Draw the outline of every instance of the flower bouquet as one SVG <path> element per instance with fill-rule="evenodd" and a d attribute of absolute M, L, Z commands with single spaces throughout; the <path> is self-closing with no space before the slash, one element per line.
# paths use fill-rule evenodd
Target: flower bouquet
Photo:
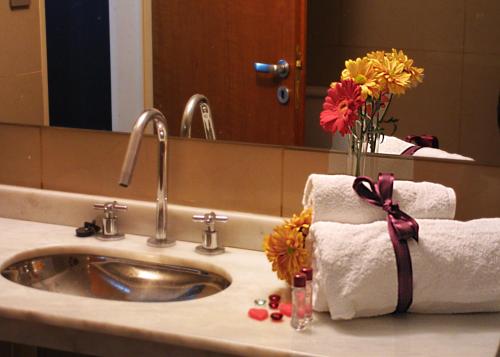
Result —
<path fill-rule="evenodd" d="M 407 57 L 403 52 L 392 49 L 391 52 L 378 51 L 370 52 L 364 57 L 353 60 L 347 60 L 339 82 L 332 82 L 323 105 L 323 110 L 320 115 L 320 124 L 325 131 L 333 133 L 339 132 L 342 136 L 349 135 L 349 149 L 350 173 L 356 176 L 362 175 L 364 154 L 368 151 L 377 153 L 380 137 L 384 134 L 382 123 L 392 124 L 394 133 L 397 128 L 397 119 L 385 117 L 394 95 L 402 95 L 410 88 L 415 87 L 423 81 L 423 68 L 413 67 L 413 60 Z"/>

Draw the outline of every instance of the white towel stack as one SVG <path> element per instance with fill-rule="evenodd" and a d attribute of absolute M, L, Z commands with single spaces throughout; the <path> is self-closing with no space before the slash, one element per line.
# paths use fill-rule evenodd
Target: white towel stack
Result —
<path fill-rule="evenodd" d="M 386 213 L 379 207 L 373 206 L 358 197 L 351 187 L 355 177 L 342 175 L 311 175 L 307 183 L 303 201 L 305 206 L 313 207 L 313 221 L 308 238 L 313 245 L 313 268 L 315 272 L 313 283 L 314 295 L 313 306 L 316 311 L 330 311 L 332 319 L 349 319 L 357 317 L 382 315 L 393 312 L 397 304 L 398 290 L 397 270 L 394 252 L 387 228 Z M 455 195 L 452 189 L 437 184 L 395 181 L 393 199 L 407 213 L 417 220 L 420 228 L 418 244 L 412 240 L 408 241 L 413 269 L 413 302 L 408 311 L 422 313 L 450 313 L 500 311 L 500 219 L 483 219 L 466 222 L 453 221 L 455 209 Z"/>
<path fill-rule="evenodd" d="M 422 219 L 418 220 L 420 230 L 418 243 L 412 240 L 408 242 L 413 270 L 413 302 L 408 312 L 425 313 L 452 313 L 500 311 L 500 218 L 475 220 L 467 222 Z M 312 225 L 310 232 L 314 248 L 314 270 L 318 272 L 314 280 L 314 308 L 318 311 L 330 311 L 332 319 L 348 319 L 392 313 L 397 303 L 398 289 L 397 271 L 394 251 L 387 229 L 387 223 L 382 220 L 368 224 L 356 225 L 331 222 L 319 222 Z"/>
<path fill-rule="evenodd" d="M 303 198 L 303 206 L 313 208 L 313 222 L 324 221 L 331 221 L 343 223 L 361 224 L 385 219 L 386 213 L 380 208 L 369 204 L 360 198 L 352 188 L 355 177 L 346 175 L 327 175 L 311 174 L 307 180 Z M 395 180 L 393 188 L 393 201 L 399 203 L 400 209 L 414 218 L 428 218 L 453 219 L 455 215 L 456 203 L 456 196 L 454 190 L 440 184 L 425 182 L 416 183 L 409 181 L 403 181 Z"/>

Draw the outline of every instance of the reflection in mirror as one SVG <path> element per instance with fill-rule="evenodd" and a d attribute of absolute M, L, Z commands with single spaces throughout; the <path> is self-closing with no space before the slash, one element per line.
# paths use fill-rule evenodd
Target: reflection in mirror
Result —
<path fill-rule="evenodd" d="M 210 105 L 208 99 L 204 95 L 198 94 L 194 94 L 188 101 L 185 107 L 182 117 L 181 123 L 180 136 L 183 137 L 191 138 L 191 134 L 193 117 L 195 113 L 197 108 L 199 108 L 204 130 L 205 139 L 210 140 L 216 140 L 216 136 L 214 127 L 213 118 L 211 112 Z"/>
<path fill-rule="evenodd" d="M 107 1 L 73 1 L 45 0 L 45 11 L 49 108 L 49 121 L 51 126 L 57 126 L 81 128 L 111 130 L 111 88 L 110 51 L 110 16 L 109 5 Z"/>
<path fill-rule="evenodd" d="M 172 123 L 170 133 L 179 134 L 182 114 L 189 97 L 198 92 L 209 97 L 217 139 L 288 145 L 346 149 L 346 139 L 321 131 L 319 116 L 327 89 L 331 82 L 338 81 L 346 60 L 361 57 L 373 50 L 401 49 L 425 70 L 424 82 L 407 94 L 395 99 L 390 109 L 390 115 L 400 119 L 394 141 L 413 135 L 436 135 L 443 150 L 471 157 L 480 162 L 500 164 L 499 116 L 500 46 L 497 40 L 500 29 L 496 23 L 500 10 L 499 1 L 427 1 L 417 7 L 395 0 L 376 0 L 369 8 L 364 1 L 326 0 L 257 0 L 250 2 L 223 0 L 109 0 L 94 12 L 83 7 L 91 2 L 80 0 L 32 0 L 29 9 L 12 10 L 5 1 L 0 6 L 1 45 L 4 50 L 0 56 L 0 92 L 4 104 L 0 110 L 0 121 L 33 124 L 44 124 L 129 131 L 135 118 L 145 107 L 154 106 L 162 110 Z M 192 137 L 203 137 L 201 114 L 194 113 Z M 285 78 L 272 70 L 281 58 L 289 63 L 289 73 Z M 271 64 L 267 66 L 254 68 L 255 62 Z M 285 91 L 289 98 L 281 104 Z"/>
<path fill-rule="evenodd" d="M 296 0 L 269 1 L 265 0 L 244 1 L 176 0 L 163 1 L 153 0 L 152 7 L 154 95 L 154 105 L 170 118 L 179 118 L 185 103 L 194 92 L 202 93 L 210 99 L 218 139 L 286 145 L 303 145 L 303 93 L 305 74 L 303 66 L 305 51 L 304 41 L 305 26 L 303 22 L 305 15 L 305 2 Z M 285 59 L 289 65 L 288 73 L 273 69 L 277 67 L 279 59 Z M 289 93 L 288 101 L 280 102 L 277 91 L 281 88 Z M 178 132 L 179 123 L 173 120 L 171 132 Z M 199 128 L 193 127 L 193 136 L 201 137 Z M 259 66 L 254 63 L 266 63 Z"/>
<path fill-rule="evenodd" d="M 333 80 L 337 80 L 346 60 L 362 57 L 370 50 L 398 48 L 415 60 L 415 65 L 425 68 L 424 82 L 403 96 L 394 98 L 389 114 L 399 119 L 396 137 L 402 139 L 409 135 L 429 134 L 438 137 L 441 149 L 473 158 L 480 162 L 500 164 L 500 138 L 497 112 L 500 76 L 500 47 L 495 39 L 500 36 L 497 20 L 500 10 L 500 4 L 495 1 L 467 2 L 445 1 L 426 1 L 413 8 L 408 2 L 392 1 L 374 1 L 369 8 L 364 1 L 331 1 L 311 0 L 309 6 L 308 51 L 306 105 L 306 120 L 316 121 L 324 98 L 321 93 Z M 323 139 L 328 140 L 320 129 L 311 125 L 305 125 L 312 130 L 306 133 L 306 146 Z M 375 8 L 377 15 L 372 16 Z"/>
<path fill-rule="evenodd" d="M 90 128 L 104 128 L 115 131 L 130 131 L 135 118 L 141 113 L 144 107 L 143 40 L 142 31 L 143 27 L 142 6 L 140 1 L 132 0 L 117 0 L 91 1 L 73 0 L 69 1 L 53 0 L 45 0 L 49 94 L 50 125 Z"/>

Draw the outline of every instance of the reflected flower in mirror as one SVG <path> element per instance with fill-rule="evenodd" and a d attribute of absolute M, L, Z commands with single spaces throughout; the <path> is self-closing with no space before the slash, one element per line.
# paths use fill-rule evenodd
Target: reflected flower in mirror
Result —
<path fill-rule="evenodd" d="M 392 48 L 392 52 L 376 51 L 367 53 L 365 57 L 347 60 L 340 77 L 341 82 L 333 82 L 330 86 L 323 105 L 323 110 L 320 115 L 320 124 L 325 131 L 333 133 L 339 132 L 342 136 L 349 134 L 350 152 L 356 159 L 357 164 L 353 168 L 352 174 L 358 175 L 361 171 L 359 163 L 364 151 L 377 152 L 380 140 L 384 133 L 384 124 L 392 126 L 391 136 L 396 132 L 398 119 L 392 117 L 386 118 L 386 114 L 391 103 L 393 96 L 405 94 L 408 89 L 415 87 L 423 81 L 424 69 L 414 66 L 414 61 L 401 51 Z M 359 97 L 355 96 L 359 92 Z"/>
<path fill-rule="evenodd" d="M 383 123 L 393 124 L 392 135 L 397 128 L 397 118 L 384 118 L 394 95 L 402 95 L 409 89 L 415 87 L 423 81 L 424 69 L 413 66 L 414 62 L 401 50 L 392 49 L 392 52 L 374 51 L 368 53 L 362 58 L 350 59 L 345 61 L 345 69 L 341 72 L 340 82 L 333 82 L 324 101 L 323 110 L 320 115 L 320 124 L 324 130 L 333 133 L 339 132 L 342 136 L 353 133 L 354 122 L 358 120 L 364 122 L 359 125 L 363 132 L 355 135 L 367 135 L 371 150 L 375 153 L 376 141 L 383 132 Z M 360 89 L 360 101 L 355 95 L 358 85 Z"/>
<path fill-rule="evenodd" d="M 355 121 L 359 119 L 358 111 L 363 102 L 361 96 L 361 87 L 352 80 L 348 79 L 349 80 L 344 80 L 339 83 L 334 83 L 328 91 L 328 94 L 323 105 L 323 110 L 320 115 L 320 124 L 325 130 L 333 133 L 340 132 L 342 136 L 351 132 L 351 129 Z"/>

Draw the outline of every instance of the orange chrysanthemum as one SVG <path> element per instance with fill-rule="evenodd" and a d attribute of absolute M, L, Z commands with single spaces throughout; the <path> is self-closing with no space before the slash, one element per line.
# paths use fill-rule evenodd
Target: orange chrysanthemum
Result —
<path fill-rule="evenodd" d="M 295 215 L 289 220 L 282 225 L 275 227 L 272 233 L 264 237 L 264 250 L 268 259 L 272 264 L 272 270 L 277 272 L 278 278 L 287 281 L 290 285 L 294 276 L 303 266 L 310 266 L 310 254 L 306 247 L 305 241 L 311 221 L 311 209 L 302 212 L 299 216 Z"/>
<path fill-rule="evenodd" d="M 304 237 L 307 237 L 312 220 L 312 208 L 307 208 L 302 211 L 299 215 L 293 214 L 292 218 L 285 221 L 285 226 L 294 229 L 296 229 L 302 233 Z"/>

